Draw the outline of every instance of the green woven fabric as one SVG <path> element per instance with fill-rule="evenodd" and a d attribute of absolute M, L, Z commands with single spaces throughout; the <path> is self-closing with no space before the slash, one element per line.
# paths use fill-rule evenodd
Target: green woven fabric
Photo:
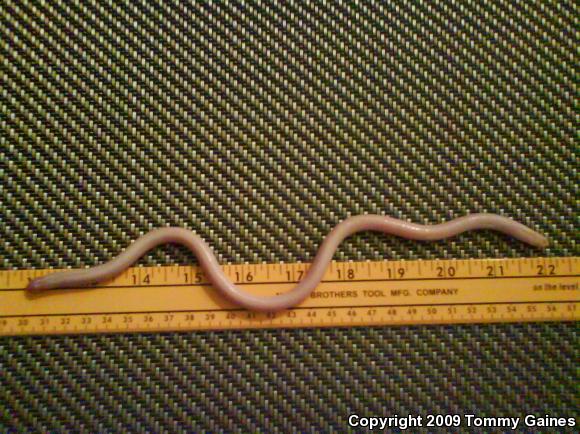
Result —
<path fill-rule="evenodd" d="M 381 213 L 420 223 L 435 223 L 473 212 L 493 212 L 512 217 L 548 235 L 552 242 L 546 256 L 578 256 L 577 87 L 578 6 L 573 1 L 369 2 L 243 2 L 226 5 L 159 2 L 58 2 L 2 2 L 0 9 L 0 267 L 7 268 L 88 266 L 111 259 L 136 237 L 160 225 L 189 227 L 207 240 L 223 263 L 310 261 L 325 234 L 347 215 Z M 394 327 L 8 338 L 0 339 L 0 430 L 48 431 L 312 431 L 345 430 L 349 414 L 373 416 L 471 413 L 483 416 L 578 416 L 577 377 L 578 344 L 577 323 Z M 335 260 L 514 257 L 539 255 L 538 251 L 494 232 L 482 231 L 435 243 L 418 243 L 372 233 L 358 234 L 341 245 Z M 140 260 L 143 265 L 189 263 L 196 260 L 185 248 L 166 245 Z"/>

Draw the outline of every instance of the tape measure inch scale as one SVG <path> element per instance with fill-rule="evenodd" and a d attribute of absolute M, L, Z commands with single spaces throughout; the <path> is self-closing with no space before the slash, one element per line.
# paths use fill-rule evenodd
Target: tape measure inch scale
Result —
<path fill-rule="evenodd" d="M 198 330 L 293 327 L 353 326 L 400 324 L 429 324 L 551 321 L 578 321 L 580 317 L 580 257 L 538 258 L 345 262 L 333 262 L 327 271 L 323 281 L 303 304 L 294 308 L 276 313 L 256 313 L 238 307 L 223 299 L 208 283 L 198 266 L 133 267 L 105 285 L 77 290 L 53 290 L 33 296 L 23 290 L 29 280 L 57 270 L 0 270 L 0 335 L 57 334 L 78 333 Z M 303 276 L 309 265 L 304 263 L 281 264 L 244 264 L 223 266 L 228 277 L 250 293 L 266 296 L 289 291 Z"/>

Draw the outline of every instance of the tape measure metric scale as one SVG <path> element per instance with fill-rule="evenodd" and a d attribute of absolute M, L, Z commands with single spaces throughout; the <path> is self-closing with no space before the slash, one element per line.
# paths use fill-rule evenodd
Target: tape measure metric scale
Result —
<path fill-rule="evenodd" d="M 52 290 L 33 296 L 23 290 L 29 280 L 56 270 L 0 270 L 0 335 L 197 330 L 289 327 L 353 326 L 399 324 L 427 324 L 549 321 L 576 321 L 580 319 L 580 257 L 544 258 L 342 262 L 333 262 L 327 271 L 323 281 L 305 302 L 295 308 L 275 313 L 255 313 L 240 308 L 223 299 L 206 281 L 202 271 L 196 266 L 132 267 L 112 281 L 98 287 L 75 290 Z M 309 264 L 298 263 L 288 264 L 224 265 L 226 275 L 250 293 L 266 296 L 288 291 L 304 276 Z"/>

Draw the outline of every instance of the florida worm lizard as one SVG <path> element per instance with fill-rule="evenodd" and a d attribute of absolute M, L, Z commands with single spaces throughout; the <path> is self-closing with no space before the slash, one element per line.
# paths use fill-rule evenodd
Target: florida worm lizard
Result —
<path fill-rule="evenodd" d="M 412 223 L 381 215 L 361 215 L 348 218 L 340 223 L 326 236 L 305 276 L 293 289 L 280 295 L 265 297 L 248 294 L 230 281 L 223 271 L 211 249 L 205 241 L 187 229 L 176 227 L 166 227 L 153 230 L 134 241 L 127 249 L 110 261 L 95 267 L 79 270 L 58 272 L 32 280 L 26 289 L 30 291 L 37 291 L 62 288 L 78 288 L 88 286 L 111 279 L 120 274 L 147 252 L 158 245 L 166 243 L 179 243 L 184 245 L 195 254 L 209 282 L 231 301 L 248 309 L 256 311 L 273 312 L 292 307 L 302 302 L 320 282 L 339 244 L 346 238 L 359 231 L 377 231 L 409 239 L 430 241 L 448 238 L 469 230 L 480 229 L 491 229 L 502 232 L 536 247 L 543 248 L 549 244 L 548 239 L 541 234 L 511 219 L 493 214 L 482 213 L 469 215 L 436 225 L 424 225 Z"/>

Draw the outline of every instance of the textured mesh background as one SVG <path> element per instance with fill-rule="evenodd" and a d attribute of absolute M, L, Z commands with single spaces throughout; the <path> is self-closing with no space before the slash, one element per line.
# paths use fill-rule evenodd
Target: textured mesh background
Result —
<path fill-rule="evenodd" d="M 309 261 L 325 234 L 347 215 L 381 213 L 422 223 L 438 222 L 471 212 L 493 212 L 512 217 L 547 234 L 553 242 L 546 255 L 577 256 L 578 198 L 577 124 L 578 8 L 572 1 L 504 1 L 457 2 L 289 3 L 244 2 L 227 6 L 147 2 L 2 2 L 0 9 L 0 220 L 0 267 L 7 268 L 83 266 L 98 264 L 118 254 L 133 238 L 163 224 L 188 227 L 207 239 L 222 262 Z M 343 429 L 350 413 L 377 415 L 473 412 L 485 416 L 521 416 L 530 413 L 577 417 L 577 324 L 400 327 L 11 338 L 0 339 L 0 428 L 90 431 L 216 429 L 253 431 Z M 356 235 L 342 245 L 334 258 L 344 260 L 534 256 L 539 252 L 499 234 L 483 231 L 436 243 L 417 243 L 371 233 Z M 142 258 L 141 265 L 188 263 L 196 259 L 182 247 L 165 246 Z"/>

